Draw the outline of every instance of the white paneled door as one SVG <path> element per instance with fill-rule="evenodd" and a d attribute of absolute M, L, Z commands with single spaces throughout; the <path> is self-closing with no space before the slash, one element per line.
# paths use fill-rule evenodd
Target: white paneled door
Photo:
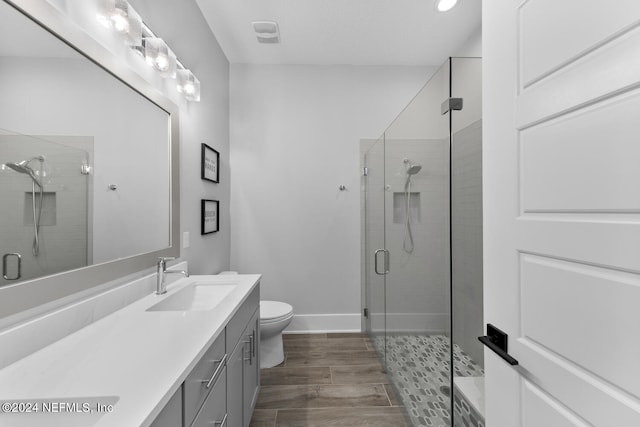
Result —
<path fill-rule="evenodd" d="M 484 252 L 485 320 L 509 334 L 508 353 L 520 363 L 511 365 L 485 347 L 487 427 L 558 427 L 567 426 L 640 427 L 640 0 L 487 0 L 483 1 L 484 173 Z"/>

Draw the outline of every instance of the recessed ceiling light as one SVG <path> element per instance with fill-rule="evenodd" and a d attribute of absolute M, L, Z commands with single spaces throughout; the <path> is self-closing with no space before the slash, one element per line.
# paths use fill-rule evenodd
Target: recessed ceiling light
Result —
<path fill-rule="evenodd" d="M 457 4 L 458 0 L 436 0 L 436 10 L 440 12 L 445 12 L 451 9 Z"/>

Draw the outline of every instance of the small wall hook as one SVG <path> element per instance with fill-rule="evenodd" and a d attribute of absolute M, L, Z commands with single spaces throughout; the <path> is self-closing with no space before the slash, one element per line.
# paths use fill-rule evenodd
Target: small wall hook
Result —
<path fill-rule="evenodd" d="M 108 189 L 113 191 L 117 190 L 117 185 L 115 184 L 110 184 L 108 187 Z"/>
<path fill-rule="evenodd" d="M 341 184 L 339 187 L 339 190 L 342 191 L 346 191 L 347 187 L 346 186 Z"/>

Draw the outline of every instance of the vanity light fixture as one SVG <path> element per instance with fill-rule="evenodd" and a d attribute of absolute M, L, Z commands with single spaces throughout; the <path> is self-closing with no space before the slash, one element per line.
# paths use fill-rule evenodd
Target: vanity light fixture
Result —
<path fill-rule="evenodd" d="M 111 28 L 125 37 L 125 43 L 144 57 L 146 62 L 160 72 L 161 77 L 177 79 L 177 90 L 189 101 L 200 102 L 200 81 L 177 60 L 176 56 L 166 43 L 160 38 L 145 24 L 137 13 L 126 0 L 96 0 L 97 6 L 96 18 L 105 26 Z"/>
<path fill-rule="evenodd" d="M 113 29 L 125 37 L 125 43 L 130 46 L 140 46 L 142 39 L 142 20 L 138 13 L 130 6 L 126 0 L 98 0 L 98 10 L 96 15 L 99 21 L 105 26 Z"/>
<path fill-rule="evenodd" d="M 177 62 L 176 57 L 169 47 L 161 38 L 153 37 L 145 37 L 143 40 L 143 51 L 146 62 L 160 72 L 161 76 L 167 78 L 175 78 L 176 76 Z"/>
<path fill-rule="evenodd" d="M 200 82 L 190 70 L 186 69 L 179 69 L 176 76 L 177 82 L 177 88 L 178 92 L 183 94 L 188 101 L 193 101 L 197 102 L 200 101 Z"/>
<path fill-rule="evenodd" d="M 445 12 L 450 10 L 457 4 L 458 0 L 436 0 L 435 5 L 437 11 L 440 12 Z"/>

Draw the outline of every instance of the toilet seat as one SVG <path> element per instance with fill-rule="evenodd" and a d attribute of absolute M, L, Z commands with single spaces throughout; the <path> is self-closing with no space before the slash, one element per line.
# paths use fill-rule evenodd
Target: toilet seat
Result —
<path fill-rule="evenodd" d="M 293 316 L 293 307 L 289 304 L 283 302 L 263 300 L 264 301 L 260 301 L 260 323 L 263 324 L 274 323 L 289 319 Z"/>

